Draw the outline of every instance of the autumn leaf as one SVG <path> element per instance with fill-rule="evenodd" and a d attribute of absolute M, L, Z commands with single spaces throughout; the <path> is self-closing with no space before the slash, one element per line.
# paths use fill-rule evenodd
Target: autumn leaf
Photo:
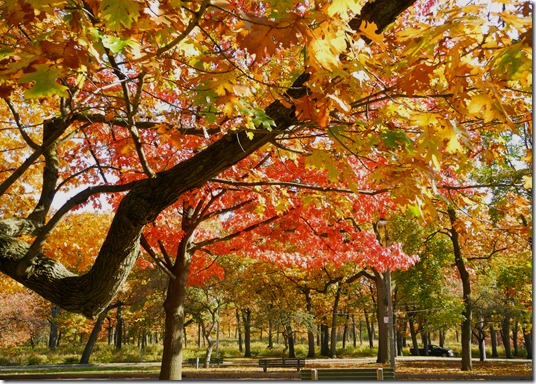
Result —
<path fill-rule="evenodd" d="M 114 31 L 119 31 L 124 28 L 129 28 L 132 26 L 132 22 L 137 20 L 139 16 L 139 3 L 133 0 L 103 0 L 100 4 L 100 10 L 104 19 L 107 21 L 107 26 Z"/>
<path fill-rule="evenodd" d="M 62 97 L 68 97 L 67 87 L 58 83 L 57 79 L 61 77 L 62 73 L 62 69 L 55 67 L 51 67 L 45 64 L 39 64 L 34 66 L 35 70 L 34 72 L 26 73 L 19 79 L 19 83 L 22 84 L 33 83 L 33 86 L 24 92 L 25 97 L 30 98 L 40 98 L 55 95 Z"/>

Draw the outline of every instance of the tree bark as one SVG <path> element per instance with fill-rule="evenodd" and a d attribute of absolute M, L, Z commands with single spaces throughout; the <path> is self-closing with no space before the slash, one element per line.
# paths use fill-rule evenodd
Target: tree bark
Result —
<path fill-rule="evenodd" d="M 461 371 L 472 371 L 471 341 L 472 335 L 472 301 L 470 275 L 466 268 L 459 240 L 459 235 L 455 227 L 455 224 L 457 220 L 455 210 L 449 206 L 448 210 L 449 218 L 451 224 L 450 233 L 450 238 L 453 245 L 455 260 L 455 264 L 458 270 L 462 284 L 462 292 L 464 307 L 461 334 L 461 341 L 462 347 L 461 352 L 462 356 L 461 367 Z"/>
<path fill-rule="evenodd" d="M 189 255 L 185 252 L 178 251 L 175 263 L 173 270 L 175 278 L 170 278 L 168 285 L 167 294 L 164 304 L 165 318 L 165 331 L 163 341 L 163 347 L 161 368 L 159 380 L 182 380 L 182 355 L 184 332 L 185 309 L 184 305 L 186 296 L 186 283 L 188 276 L 190 261 Z"/>
<path fill-rule="evenodd" d="M 244 334 L 244 344 L 245 350 L 244 357 L 251 357 L 251 311 L 248 307 L 241 313 L 243 314 Z"/>
<path fill-rule="evenodd" d="M 388 288 L 385 283 L 385 274 L 380 272 L 374 271 L 378 298 L 377 301 L 378 336 L 378 348 L 377 363 L 384 364 L 389 363 L 388 328 L 389 323 L 385 321 L 388 315 L 387 306 L 387 302 Z"/>
<path fill-rule="evenodd" d="M 336 358 L 337 331 L 338 308 L 339 304 L 342 285 L 341 283 L 337 283 L 337 290 L 336 290 L 334 302 L 332 310 L 331 332 L 330 353 L 330 358 Z"/>
<path fill-rule="evenodd" d="M 499 357 L 497 347 L 497 332 L 494 327 L 492 323 L 490 326 L 490 335 L 492 352 L 491 356 L 492 358 L 496 358 Z"/>
<path fill-rule="evenodd" d="M 513 358 L 511 345 L 510 340 L 510 331 L 511 327 L 510 322 L 511 318 L 509 313 L 505 313 L 502 322 L 501 332 L 501 336 L 503 343 L 505 351 L 505 357 L 509 359 Z"/>
<path fill-rule="evenodd" d="M 123 303 L 119 302 L 109 306 L 98 316 L 94 326 L 85 347 L 80 360 L 80 364 L 89 364 L 89 359 L 93 348 L 98 338 L 98 336 L 102 328 L 102 325 L 107 316 L 108 311 Z"/>
<path fill-rule="evenodd" d="M 48 348 L 55 351 L 59 343 L 59 339 L 58 328 L 59 327 L 58 320 L 58 316 L 61 310 L 59 306 L 52 303 L 51 308 L 51 319 L 49 320 L 50 326 L 50 330 L 48 344 Z"/>

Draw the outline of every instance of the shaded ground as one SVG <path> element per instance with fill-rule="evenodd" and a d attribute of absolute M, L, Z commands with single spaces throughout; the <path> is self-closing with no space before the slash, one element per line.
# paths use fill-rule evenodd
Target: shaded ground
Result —
<path fill-rule="evenodd" d="M 397 362 L 397 380 L 418 380 L 506 380 L 510 381 L 525 380 L 533 380 L 532 360 L 489 360 L 485 362 L 473 361 L 473 370 L 469 372 L 460 371 L 460 358 L 399 358 Z M 159 365 L 155 363 L 134 364 L 119 364 L 89 365 L 94 372 L 82 371 L 74 372 L 83 366 L 78 365 L 57 367 L 0 367 L 0 380 L 29 380 L 50 379 L 54 380 L 63 379 L 71 380 L 76 379 L 143 379 L 154 380 L 158 378 Z M 259 368 L 254 360 L 238 360 L 228 361 L 222 366 L 196 369 L 191 367 L 184 367 L 183 380 L 225 380 L 229 381 L 242 380 L 300 380 L 299 372 L 292 369 L 274 368 L 265 373 Z M 337 360 L 307 360 L 307 368 L 378 367 L 373 359 L 343 359 Z M 123 372 L 106 372 L 115 367 L 120 366 Z M 142 368 L 144 372 L 130 372 Z"/>

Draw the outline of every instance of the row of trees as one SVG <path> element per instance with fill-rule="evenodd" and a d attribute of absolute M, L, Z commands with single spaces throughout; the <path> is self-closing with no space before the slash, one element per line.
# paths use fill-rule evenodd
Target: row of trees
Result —
<path fill-rule="evenodd" d="M 401 236 L 382 240 L 375 224 L 379 218 L 414 217 L 431 239 L 448 238 L 462 287 L 462 369 L 471 370 L 470 348 L 475 300 L 474 285 L 482 273 L 473 268 L 471 258 L 494 260 L 497 254 L 525 255 L 530 235 L 531 143 L 531 3 L 523 2 L 472 5 L 427 0 L 301 1 L 196 0 L 188 2 L 113 0 L 73 2 L 1 3 L 0 108 L 0 271 L 65 310 L 99 320 L 129 283 L 127 279 L 136 263 L 159 267 L 168 279 L 165 287 L 144 285 L 144 297 L 164 292 L 165 333 L 160 379 L 180 379 L 185 323 L 187 319 L 187 285 L 200 285 L 227 272 L 219 260 L 227 255 L 265 261 L 279 268 L 299 268 L 304 273 L 329 273 L 313 284 L 299 282 L 307 313 L 316 317 L 313 293 L 336 289 L 328 324 L 335 320 L 345 290 L 363 278 L 374 282 L 378 319 L 386 314 L 387 271 L 406 270 L 423 257 L 422 242 L 408 242 Z M 87 221 L 70 226 L 72 209 L 95 210 L 104 206 L 114 213 L 109 221 L 88 213 Z M 387 360 L 386 323 L 379 322 L 379 363 Z M 272 300 L 274 308 L 293 308 L 280 291 Z M 499 275 L 489 278 L 500 292 Z M 73 233 L 81 233 L 84 240 L 74 241 Z"/>
<path fill-rule="evenodd" d="M 294 339 L 296 332 L 302 333 L 309 344 L 308 357 L 316 357 L 315 348 L 320 345 L 320 355 L 335 357 L 341 342 L 351 331 L 356 344 L 356 322 L 361 323 L 360 339 L 372 347 L 376 345 L 375 335 L 382 330 L 378 325 L 378 293 L 374 275 L 363 270 L 356 279 L 356 265 L 353 261 L 336 266 L 331 263 L 319 269 L 305 269 L 295 266 L 284 267 L 262 260 L 229 255 L 218 258 L 219 273 L 200 279 L 192 279 L 193 283 L 187 290 L 186 321 L 190 342 L 203 340 L 208 355 L 215 353 L 217 329 L 224 335 L 227 329 L 239 342 L 245 356 L 251 357 L 251 338 L 264 336 L 269 348 L 273 346 L 274 333 L 281 331 L 289 356 L 294 357 Z M 10 336 L 17 337 L 16 341 L 34 341 L 36 334 L 49 333 L 49 347 L 54 348 L 60 341 L 87 345 L 80 362 L 87 363 L 99 330 L 101 339 L 120 348 L 122 340 L 136 342 L 143 348 L 149 337 L 164 332 L 162 308 L 163 295 L 147 295 L 148 291 L 162 291 L 166 284 L 166 275 L 150 261 L 149 255 L 145 255 L 146 263 L 140 263 L 131 276 L 119 301 L 102 312 L 96 323 L 61 312 L 33 296 L 35 302 L 21 306 L 21 293 L 5 294 L 3 300 L 5 312 L 1 320 L 6 325 L 11 318 L 12 328 L 2 336 L 3 346 L 9 345 Z M 460 279 L 453 265 L 452 245 L 447 237 L 430 237 L 431 228 L 420 228 L 415 221 L 400 217 L 389 222 L 390 236 L 402 239 L 419 253 L 420 260 L 413 268 L 393 273 L 398 354 L 404 345 L 418 351 L 418 344 L 427 344 L 430 332 L 442 335 L 447 331 L 459 332 L 464 310 Z M 485 341 L 492 345 L 492 357 L 497 355 L 497 330 L 500 334 L 507 358 L 517 355 L 519 340 L 523 340 L 527 355 L 531 358 L 531 259 L 529 250 L 520 250 L 514 259 L 509 251 L 471 260 L 470 269 L 481 271 L 471 281 L 473 294 L 472 307 L 474 319 L 471 325 L 472 333 L 480 348 L 481 359 L 485 359 Z M 12 306 L 16 301 L 16 309 L 33 308 L 32 315 L 21 316 Z M 192 272 L 195 278 L 207 273 L 202 266 Z M 86 214 L 80 214 L 78 218 L 83 220 Z"/>

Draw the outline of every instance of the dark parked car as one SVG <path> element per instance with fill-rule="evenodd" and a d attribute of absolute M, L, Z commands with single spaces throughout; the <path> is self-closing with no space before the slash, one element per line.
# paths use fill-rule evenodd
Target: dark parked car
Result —
<path fill-rule="evenodd" d="M 447 349 L 439 346 L 437 345 L 428 345 L 428 356 L 433 356 L 450 357 L 454 357 L 454 353 L 451 349 Z M 424 349 L 419 349 L 419 355 L 424 357 L 425 353 Z M 414 354 L 412 349 L 412 354 Z"/>

